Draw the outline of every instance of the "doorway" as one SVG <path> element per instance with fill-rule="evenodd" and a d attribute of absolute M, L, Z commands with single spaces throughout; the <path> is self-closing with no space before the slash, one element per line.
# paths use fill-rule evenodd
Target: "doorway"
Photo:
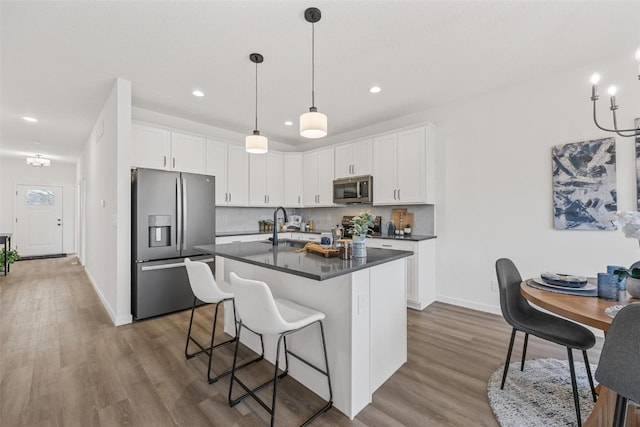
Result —
<path fill-rule="evenodd" d="M 16 209 L 15 246 L 21 256 L 34 256 L 59 254 L 63 253 L 63 188 L 59 186 L 42 186 L 17 184 L 16 189 L 16 196 L 15 205 Z"/>

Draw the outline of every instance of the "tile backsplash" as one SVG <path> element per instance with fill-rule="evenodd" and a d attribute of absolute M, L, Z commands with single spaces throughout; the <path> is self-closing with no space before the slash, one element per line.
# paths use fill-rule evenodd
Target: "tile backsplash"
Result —
<path fill-rule="evenodd" d="M 414 215 L 414 223 L 412 227 L 412 233 L 422 235 L 435 235 L 435 205 L 378 206 L 366 205 L 349 205 L 345 206 L 318 208 L 305 208 L 287 209 L 287 214 L 295 214 L 302 215 L 304 222 L 312 218 L 316 230 L 329 230 L 337 224 L 341 223 L 342 217 L 348 215 L 357 215 L 364 209 L 369 210 L 372 214 L 381 216 L 383 231 L 386 230 L 386 225 L 391 217 L 391 210 L 395 208 L 405 208 Z M 258 231 L 258 220 L 273 219 L 274 208 L 226 207 L 216 207 L 216 232 L 247 232 Z M 282 217 L 281 211 L 277 216 Z"/>

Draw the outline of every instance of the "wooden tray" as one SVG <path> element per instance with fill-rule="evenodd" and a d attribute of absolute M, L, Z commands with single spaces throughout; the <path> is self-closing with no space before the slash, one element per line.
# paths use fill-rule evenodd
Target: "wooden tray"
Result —
<path fill-rule="evenodd" d="M 415 228 L 414 219 L 414 213 L 408 213 L 406 208 L 404 209 L 392 209 L 391 221 L 392 221 L 397 229 L 402 225 L 403 226 L 407 224 L 411 224 L 413 228 Z M 402 224 L 400 222 L 400 218 L 402 218 Z"/>
<path fill-rule="evenodd" d="M 339 250 L 335 248 L 326 248 L 319 244 L 313 242 L 309 242 L 302 248 L 296 251 L 297 252 L 307 251 L 310 252 L 322 255 L 325 257 L 333 257 L 339 255 Z"/>

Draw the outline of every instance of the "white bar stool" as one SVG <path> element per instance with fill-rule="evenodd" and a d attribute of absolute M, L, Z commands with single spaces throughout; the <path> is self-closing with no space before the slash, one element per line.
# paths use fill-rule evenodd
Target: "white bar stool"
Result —
<path fill-rule="evenodd" d="M 270 426 L 274 426 L 277 390 L 278 380 L 288 374 L 288 354 L 294 357 L 327 377 L 329 392 L 329 399 L 326 405 L 321 408 L 301 425 L 305 426 L 332 407 L 332 390 L 329 371 L 326 345 L 322 320 L 325 318 L 325 314 L 285 299 L 275 299 L 266 283 L 259 281 L 241 278 L 232 272 L 230 278 L 240 319 L 237 331 L 238 340 L 236 346 L 229 391 L 229 406 L 234 406 L 248 396 L 256 400 L 271 416 Z M 236 377 L 236 362 L 240 341 L 239 337 L 243 326 L 253 332 L 260 334 L 279 334 L 277 345 L 274 377 L 256 388 L 251 389 Z M 325 371 L 288 350 L 285 337 L 317 323 L 320 328 L 325 364 Z M 272 383 L 274 384 L 271 408 L 254 393 Z M 247 392 L 236 399 L 232 399 L 233 385 L 235 381 Z M 282 373 L 278 374 L 281 345 L 284 344 L 285 368 Z"/>
<path fill-rule="evenodd" d="M 192 261 L 185 257 L 184 261 L 194 298 L 185 349 L 185 355 L 187 359 L 191 358 L 202 353 L 206 353 L 209 357 L 208 361 L 207 380 L 211 384 L 217 381 L 222 377 L 231 373 L 230 369 L 214 377 L 211 376 L 211 370 L 213 354 L 213 350 L 218 347 L 234 342 L 237 338 L 237 324 L 233 293 L 223 292 L 217 284 L 210 268 L 206 263 L 199 261 Z M 207 304 L 215 304 L 215 310 L 213 318 L 213 322 L 210 345 L 206 348 L 193 337 L 191 335 L 192 326 L 197 300 L 198 299 Z M 220 304 L 230 300 L 233 304 L 236 336 L 226 341 L 214 344 L 215 332 Z M 262 350 L 262 354 L 258 357 L 240 366 L 239 368 L 263 359 L 264 353 L 264 346 L 261 335 Z M 189 353 L 189 345 L 191 341 L 200 349 L 193 353 Z"/>

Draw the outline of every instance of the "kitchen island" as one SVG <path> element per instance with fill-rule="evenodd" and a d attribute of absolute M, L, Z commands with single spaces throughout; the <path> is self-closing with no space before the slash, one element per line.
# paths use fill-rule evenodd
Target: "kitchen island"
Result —
<path fill-rule="evenodd" d="M 327 258 L 317 254 L 298 251 L 299 247 L 284 245 L 272 246 L 270 242 L 248 242 L 217 245 L 206 245 L 195 247 L 199 251 L 216 255 L 216 281 L 229 283 L 229 273 L 234 272 L 241 277 L 267 282 L 275 298 L 285 298 L 325 313 L 325 331 L 335 407 L 352 419 L 371 401 L 372 395 L 407 359 L 406 298 L 406 260 L 413 252 L 371 248 L 367 249 L 367 258 L 344 260 L 337 257 Z M 323 366 L 319 332 L 318 328 L 309 328 L 291 337 L 288 342 L 291 349 L 319 366 Z M 326 379 L 292 357 L 289 371 L 290 375 L 327 400 Z M 273 363 L 275 359 L 276 339 L 265 335 L 265 357 Z M 259 339 L 252 334 L 242 334 L 242 342 L 257 352 L 260 348 Z M 225 332 L 234 336 L 232 307 L 225 307 Z"/>

